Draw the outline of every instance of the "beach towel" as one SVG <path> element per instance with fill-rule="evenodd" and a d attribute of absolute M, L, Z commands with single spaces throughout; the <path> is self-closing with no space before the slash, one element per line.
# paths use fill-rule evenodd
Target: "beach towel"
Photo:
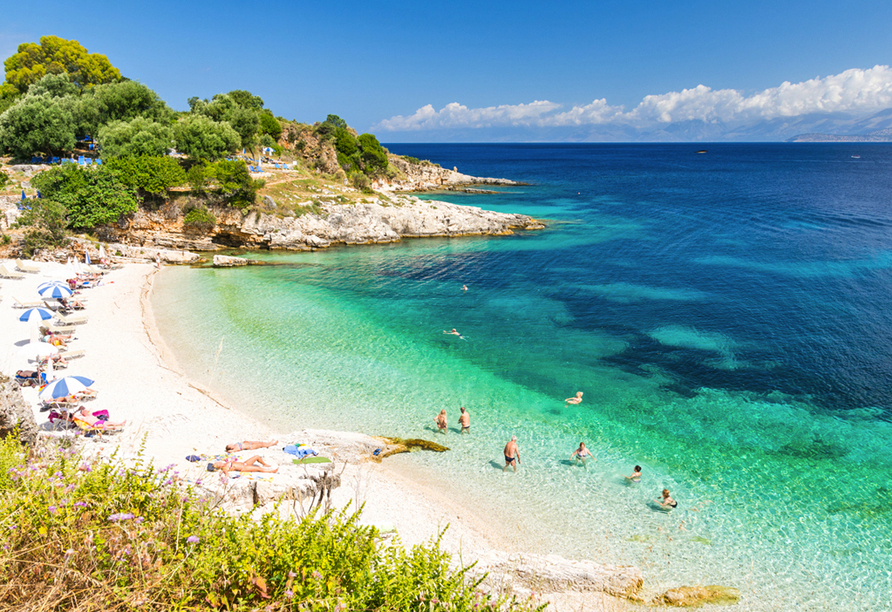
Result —
<path fill-rule="evenodd" d="M 306 447 L 298 447 L 294 445 L 288 445 L 283 448 L 284 452 L 291 454 L 301 459 L 309 455 L 316 456 L 318 453 L 314 450 L 310 448 Z"/>
<path fill-rule="evenodd" d="M 331 463 L 331 459 L 324 457 L 316 457 L 311 456 L 301 459 L 296 459 L 292 460 L 294 464 L 300 465 L 314 463 Z"/>

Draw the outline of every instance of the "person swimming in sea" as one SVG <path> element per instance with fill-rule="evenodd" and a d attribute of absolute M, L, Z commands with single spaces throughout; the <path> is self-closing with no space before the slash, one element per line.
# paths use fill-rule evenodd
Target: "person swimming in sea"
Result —
<path fill-rule="evenodd" d="M 462 335 L 458 332 L 456 328 L 452 328 L 452 330 L 450 331 L 443 330 L 443 334 L 452 335 L 458 336 L 460 339 L 464 339 Z"/>
<path fill-rule="evenodd" d="M 580 442 L 579 448 L 578 448 L 571 454 L 570 458 L 572 461 L 575 457 L 576 462 L 582 462 L 584 466 L 586 458 L 595 459 L 591 453 L 586 447 L 584 442 Z"/>
<path fill-rule="evenodd" d="M 467 285 L 462 285 L 462 290 L 464 291 L 468 291 L 468 289 Z"/>
<path fill-rule="evenodd" d="M 640 482 L 641 476 L 641 472 L 642 468 L 638 465 L 635 465 L 633 473 L 629 476 L 625 476 L 626 479 L 631 482 Z"/>
<path fill-rule="evenodd" d="M 670 510 L 674 508 L 678 505 L 676 501 L 670 496 L 670 491 L 667 489 L 663 489 L 662 494 L 662 499 L 658 499 L 653 501 L 661 506 L 662 509 L 666 510 Z"/>
<path fill-rule="evenodd" d="M 565 404 L 580 404 L 582 400 L 583 392 L 578 390 L 575 397 L 565 399 Z"/>

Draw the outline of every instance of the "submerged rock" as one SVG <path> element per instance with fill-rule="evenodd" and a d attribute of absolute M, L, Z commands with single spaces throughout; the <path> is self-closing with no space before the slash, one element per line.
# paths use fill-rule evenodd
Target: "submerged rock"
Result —
<path fill-rule="evenodd" d="M 728 605 L 737 603 L 740 598 L 740 592 L 737 588 L 714 585 L 707 586 L 683 586 L 670 589 L 655 599 L 653 603 L 679 607 L 696 607 L 705 604 L 715 604 Z"/>

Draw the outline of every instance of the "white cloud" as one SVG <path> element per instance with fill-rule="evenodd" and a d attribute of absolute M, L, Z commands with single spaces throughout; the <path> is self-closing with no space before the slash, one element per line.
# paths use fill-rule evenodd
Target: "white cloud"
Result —
<path fill-rule="evenodd" d="M 632 111 L 623 112 L 623 107 L 609 105 L 605 99 L 596 99 L 592 103 L 561 112 L 562 105 L 547 101 L 537 101 L 527 104 L 505 105 L 474 109 L 454 102 L 437 111 L 429 104 L 419 109 L 411 117 L 397 116 L 381 122 L 374 128 L 381 131 L 416 131 L 457 128 L 510 127 L 552 127 L 615 124 L 641 128 L 682 121 L 702 121 L 708 123 L 739 123 L 815 113 L 845 112 L 858 113 L 876 112 L 892 106 L 892 69 L 888 66 L 878 65 L 870 69 L 850 69 L 839 74 L 792 84 L 788 82 L 748 96 L 734 89 L 713 90 L 703 84 L 677 92 L 646 96 Z"/>
<path fill-rule="evenodd" d="M 410 131 L 446 128 L 483 128 L 488 127 L 541 125 L 542 116 L 559 108 L 559 104 L 546 101 L 535 101 L 529 104 L 509 105 L 472 109 L 455 102 L 448 104 L 438 112 L 429 104 L 419 109 L 411 117 L 397 116 L 383 121 L 376 127 L 380 130 L 393 131 Z"/>

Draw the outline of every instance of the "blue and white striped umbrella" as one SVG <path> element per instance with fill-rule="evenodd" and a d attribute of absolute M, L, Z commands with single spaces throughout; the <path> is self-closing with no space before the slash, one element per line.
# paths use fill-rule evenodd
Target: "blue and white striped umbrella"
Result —
<path fill-rule="evenodd" d="M 68 288 L 68 283 L 64 281 L 56 280 L 45 282 L 38 285 L 38 291 L 42 290 L 49 287 L 58 286 Z"/>
<path fill-rule="evenodd" d="M 67 286 L 57 285 L 52 285 L 38 290 L 38 292 L 43 298 L 50 299 L 59 299 L 71 297 L 73 293 Z"/>
<path fill-rule="evenodd" d="M 66 376 L 49 382 L 40 392 L 39 399 L 46 401 L 67 397 L 85 390 L 89 388 L 95 381 L 82 376 Z"/>
<path fill-rule="evenodd" d="M 45 308 L 37 307 L 25 310 L 23 314 L 19 318 L 20 321 L 25 322 L 32 322 L 40 320 L 47 320 L 51 319 L 55 316 L 53 312 Z"/>

